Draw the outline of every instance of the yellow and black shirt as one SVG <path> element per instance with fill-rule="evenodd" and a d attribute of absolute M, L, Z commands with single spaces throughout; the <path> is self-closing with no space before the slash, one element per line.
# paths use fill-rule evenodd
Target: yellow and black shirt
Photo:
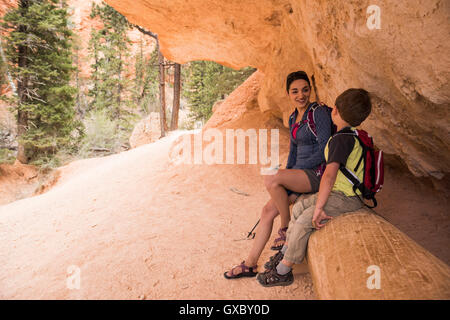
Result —
<path fill-rule="evenodd" d="M 349 129 L 353 130 L 356 128 L 350 127 L 346 127 L 336 133 L 329 139 L 324 151 L 325 155 L 326 163 L 336 162 L 343 165 L 361 181 L 363 180 L 364 166 L 364 162 L 360 166 L 355 174 L 354 170 L 362 155 L 363 149 L 356 137 L 351 133 Z M 347 179 L 343 173 L 339 170 L 332 191 L 338 191 L 342 192 L 347 196 L 355 196 L 353 189 L 353 184 Z M 361 195 L 360 191 L 356 190 L 357 194 Z"/>

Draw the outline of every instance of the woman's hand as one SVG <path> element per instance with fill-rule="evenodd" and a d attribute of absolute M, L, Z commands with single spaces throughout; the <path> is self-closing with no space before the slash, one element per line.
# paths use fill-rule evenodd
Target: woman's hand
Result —
<path fill-rule="evenodd" d="M 313 227 L 319 230 L 319 229 L 325 225 L 326 224 L 320 224 L 320 220 L 321 221 L 325 219 L 332 219 L 333 217 L 326 215 L 325 211 L 321 208 L 316 207 L 313 215 L 312 222 Z"/>

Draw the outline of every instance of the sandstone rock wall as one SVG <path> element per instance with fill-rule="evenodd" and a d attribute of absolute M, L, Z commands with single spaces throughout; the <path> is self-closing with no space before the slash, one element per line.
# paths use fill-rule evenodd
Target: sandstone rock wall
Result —
<path fill-rule="evenodd" d="M 17 5 L 17 1 L 15 0 L 0 0 L 0 16 L 2 16 L 11 8 Z"/>
<path fill-rule="evenodd" d="M 251 66 L 259 69 L 264 75 L 257 101 L 261 112 L 269 111 L 287 125 L 287 118 L 291 111 L 284 89 L 286 75 L 290 72 L 302 69 L 313 75 L 320 99 L 331 105 L 339 93 L 350 87 L 363 87 L 372 93 L 374 104 L 373 113 L 363 126 L 374 136 L 376 144 L 388 153 L 400 155 L 414 175 L 441 178 L 450 170 L 449 156 L 450 124 L 448 113 L 450 98 L 449 72 L 450 68 L 450 23 L 450 2 L 440 0 L 412 1 L 314 0 L 257 0 L 241 1 L 195 0 L 191 1 L 175 0 L 106 0 L 132 22 L 143 26 L 159 35 L 162 52 L 168 59 L 181 63 L 199 59 L 212 60 L 234 68 Z M 375 3 L 380 10 L 380 29 L 369 29 L 367 22 L 373 18 L 373 12 L 367 12 L 368 7 Z"/>
<path fill-rule="evenodd" d="M 135 148 L 144 144 L 150 143 L 155 141 L 159 139 L 161 135 L 160 115 L 156 112 L 151 112 L 148 116 L 140 121 L 134 128 L 129 140 L 130 146 L 131 148 Z"/>

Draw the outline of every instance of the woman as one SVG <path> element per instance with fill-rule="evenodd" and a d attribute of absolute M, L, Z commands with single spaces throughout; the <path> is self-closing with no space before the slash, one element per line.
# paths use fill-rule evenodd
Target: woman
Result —
<path fill-rule="evenodd" d="M 280 215 L 281 221 L 281 227 L 278 232 L 280 237 L 276 239 L 271 249 L 280 250 L 286 240 L 286 232 L 290 217 L 289 206 L 294 203 L 301 193 L 314 193 L 318 191 L 321 177 L 325 166 L 324 151 L 327 142 L 332 132 L 332 123 L 329 108 L 323 105 L 315 103 L 310 103 L 311 88 L 310 81 L 306 73 L 301 70 L 288 75 L 286 82 L 287 94 L 295 110 L 291 115 L 289 120 L 290 136 L 290 150 L 286 169 L 281 169 L 274 175 L 268 175 L 264 177 L 264 182 L 271 198 L 263 208 L 254 243 L 248 257 L 239 265 L 224 273 L 225 278 L 231 279 L 256 276 L 257 261 L 271 234 L 274 220 L 276 216 Z M 281 260 L 283 255 L 279 250 L 266 265 L 267 269 Z M 302 113 L 302 118 L 298 117 Z"/>

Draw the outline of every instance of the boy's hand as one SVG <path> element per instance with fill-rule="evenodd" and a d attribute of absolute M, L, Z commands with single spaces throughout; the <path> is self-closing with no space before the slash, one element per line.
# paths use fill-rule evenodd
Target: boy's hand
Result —
<path fill-rule="evenodd" d="M 325 211 L 316 207 L 313 216 L 312 223 L 313 227 L 319 230 L 319 229 L 325 225 L 326 224 L 320 224 L 320 220 L 321 221 L 325 219 L 332 219 L 333 217 L 326 215 Z"/>
<path fill-rule="evenodd" d="M 325 225 L 319 223 L 324 219 L 333 219 L 330 217 L 323 211 L 323 208 L 326 204 L 329 196 L 336 180 L 336 179 L 340 165 L 338 162 L 332 162 L 327 164 L 326 168 L 321 180 L 318 194 L 314 212 L 312 220 L 312 224 L 314 228 L 319 229 Z"/>

